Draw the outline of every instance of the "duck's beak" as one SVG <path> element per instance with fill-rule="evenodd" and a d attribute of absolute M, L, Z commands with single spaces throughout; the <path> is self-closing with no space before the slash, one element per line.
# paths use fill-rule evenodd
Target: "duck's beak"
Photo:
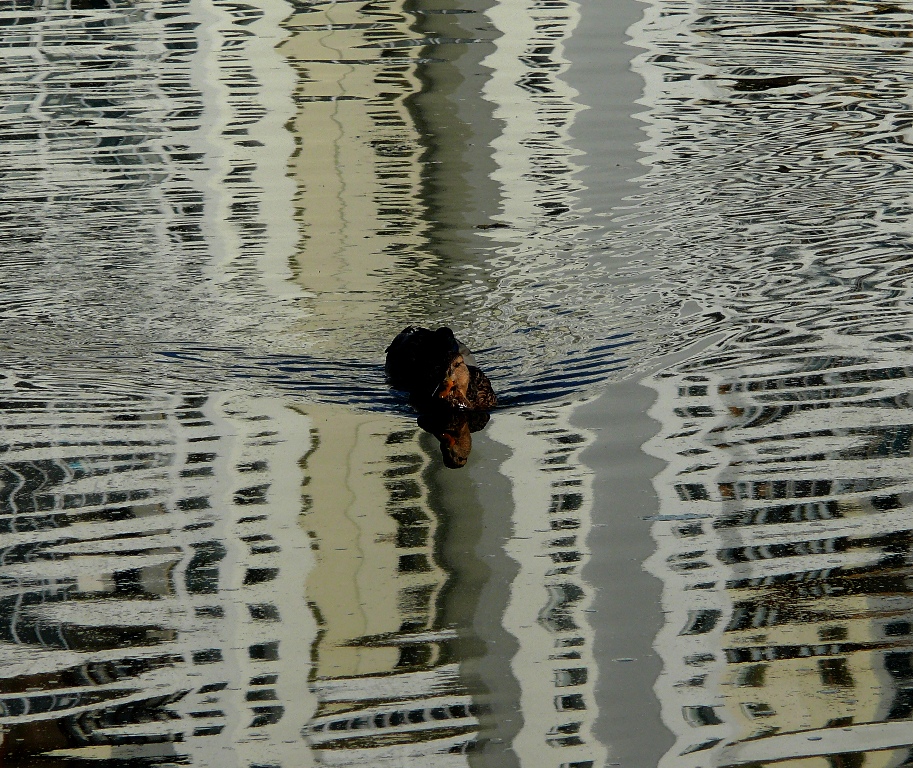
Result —
<path fill-rule="evenodd" d="M 459 394 L 457 383 L 452 376 L 448 376 L 435 390 L 432 396 L 435 400 L 447 403 L 449 407 L 459 410 L 464 410 L 468 409 L 468 405 Z"/>
<path fill-rule="evenodd" d="M 452 377 L 448 377 L 434 390 L 433 397 L 442 399 L 446 399 L 454 389 L 455 383 Z"/>

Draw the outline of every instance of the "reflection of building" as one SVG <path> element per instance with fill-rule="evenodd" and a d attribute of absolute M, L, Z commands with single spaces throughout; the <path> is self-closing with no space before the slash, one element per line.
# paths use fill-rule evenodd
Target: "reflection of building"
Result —
<path fill-rule="evenodd" d="M 656 642 L 666 668 L 658 686 L 665 721 L 678 738 L 665 766 L 758 765 L 872 766 L 907 764 L 911 753 L 910 586 L 911 555 L 909 282 L 898 263 L 910 259 L 909 211 L 894 214 L 899 189 L 893 182 L 871 185 L 907 161 L 902 130 L 858 125 L 855 113 L 895 92 L 893 71 L 906 65 L 894 35 L 909 40 L 910 30 L 873 21 L 878 32 L 856 25 L 856 10 L 831 6 L 751 7 L 708 0 L 672 4 L 652 1 L 632 35 L 644 51 L 633 62 L 646 81 L 643 103 L 651 165 L 629 220 L 631 248 L 647 254 L 659 281 L 647 289 L 689 299 L 681 326 L 702 336 L 691 319 L 715 319 L 721 334 L 684 363 L 674 363 L 650 382 L 660 395 L 653 412 L 662 428 L 648 449 L 668 462 L 656 482 L 661 508 L 652 530 L 658 547 L 648 566 L 664 583 L 665 626 Z M 797 72 L 795 63 L 813 57 L 819 64 L 813 75 Z M 903 107 L 885 112 L 892 127 Z M 833 117 L 825 134 L 819 121 Z"/>
<path fill-rule="evenodd" d="M 667 765 L 726 764 L 822 755 L 838 764 L 861 765 L 861 752 L 867 752 L 865 765 L 896 765 L 898 748 L 913 745 L 906 723 L 913 709 L 910 636 L 913 597 L 908 586 L 913 519 L 908 471 L 911 426 L 904 424 L 911 368 L 880 365 L 861 359 L 795 360 L 768 377 L 736 369 L 724 373 L 697 373 L 697 364 L 653 380 L 660 396 L 652 414 L 665 425 L 649 449 L 669 463 L 656 482 L 662 505 L 654 530 L 658 547 L 650 568 L 665 582 L 666 625 L 656 643 L 667 667 L 658 687 L 666 723 L 680 737 Z"/>
<path fill-rule="evenodd" d="M 234 331 L 287 326 L 288 259 L 296 241 L 285 163 L 294 146 L 283 124 L 291 106 L 292 74 L 274 50 L 276 28 L 264 33 L 289 7 L 280 0 L 251 5 L 206 0 L 193 4 L 174 2 L 159 13 L 136 4 L 86 0 L 15 3 L 3 12 L 18 34 L 2 44 L 5 65 L 0 78 L 0 155 L 8 172 L 0 206 L 9 253 L 3 260 L 2 292 L 16 298 L 0 307 L 5 317 L 29 320 L 8 323 L 4 335 L 14 350 L 30 353 L 36 328 L 64 349 L 78 338 L 78 348 L 132 341 L 145 350 L 151 337 L 172 342 Z"/>
<path fill-rule="evenodd" d="M 303 520 L 316 552 L 317 564 L 307 587 L 308 600 L 319 623 L 311 685 L 319 703 L 317 713 L 304 732 L 323 764 L 351 764 L 360 760 L 373 765 L 384 759 L 421 760 L 423 765 L 466 765 L 461 753 L 471 745 L 477 730 L 476 709 L 457 683 L 457 666 L 442 654 L 442 646 L 453 634 L 441 625 L 437 613 L 447 575 L 436 562 L 438 516 L 430 505 L 424 476 L 430 462 L 418 442 L 418 428 L 408 420 L 310 407 L 317 435 L 332 435 L 332 440 L 320 441 L 307 460 L 307 512 Z"/>
<path fill-rule="evenodd" d="M 366 8 L 350 3 L 319 3 L 288 19 L 283 26 L 293 34 L 281 48 L 299 74 L 296 99 L 300 106 L 293 128 L 301 147 L 291 163 L 299 186 L 297 213 L 303 224 L 296 278 L 312 297 L 313 321 L 335 350 L 351 343 L 351 336 L 375 320 L 389 299 L 413 301 L 412 291 L 399 292 L 396 285 L 418 279 L 408 264 L 426 259 L 427 237 L 420 194 L 422 150 L 419 133 L 405 103 L 407 98 L 419 90 L 410 27 L 411 16 L 399 0 Z M 326 337 L 326 328 L 341 329 L 342 337 Z M 397 315 L 397 308 L 391 304 L 389 311 Z"/>
<path fill-rule="evenodd" d="M 0 754 L 12 759 L 45 754 L 58 757 L 121 758 L 172 754 L 203 765 L 214 749 L 226 751 L 245 767 L 266 739 L 274 750 L 291 741 L 299 757 L 298 731 L 308 710 L 307 666 L 299 663 L 314 627 L 301 588 L 311 561 L 306 538 L 297 523 L 301 507 L 299 457 L 309 450 L 309 424 L 275 401 L 238 395 L 136 396 L 128 393 L 104 395 L 96 389 L 55 391 L 40 386 L 10 387 L 4 398 L 2 481 L 2 636 L 4 659 Z"/>
<path fill-rule="evenodd" d="M 310 557 L 287 557 L 307 543 L 299 540 L 300 474 L 296 461 L 309 447 L 308 424 L 272 400 L 194 392 L 185 396 L 153 393 L 155 375 L 134 360 L 149 351 L 150 339 L 218 344 L 219 333 L 284 325 L 287 261 L 296 241 L 285 165 L 293 144 L 283 125 L 291 110 L 292 72 L 273 49 L 286 3 L 167 3 L 162 8 L 87 0 L 53 0 L 14 5 L 7 20 L 18 31 L 4 46 L 0 127 L 7 184 L 0 206 L 7 216 L 10 259 L 3 263 L 4 314 L 20 319 L 5 325 L 4 341 L 34 368 L 54 371 L 46 379 L 19 380 L 5 369 L 1 517 L 3 658 L 3 756 L 60 750 L 79 758 L 174 755 L 201 760 L 201 750 L 220 749 L 245 765 L 262 740 L 283 744 L 296 737 L 308 709 L 307 666 L 293 665 L 294 647 L 314 630 L 301 592 Z M 189 361 L 172 369 L 190 380 Z M 92 381 L 83 372 L 98 365 L 104 371 Z M 54 381 L 76 380 L 58 390 Z"/>
<path fill-rule="evenodd" d="M 299 108 L 293 127 L 300 148 L 289 164 L 298 187 L 295 214 L 302 230 L 294 277 L 306 293 L 309 316 L 300 321 L 315 354 L 376 354 L 406 323 L 450 324 L 472 348 L 495 344 L 489 359 L 518 383 L 556 359 L 587 357 L 567 391 L 577 391 L 617 364 L 604 353 L 627 312 L 604 317 L 606 292 L 614 290 L 600 260 L 589 261 L 590 227 L 581 224 L 577 155 L 570 133 L 582 108 L 564 77 L 569 65 L 562 50 L 578 24 L 578 5 L 546 6 L 532 2 L 506 3 L 471 0 L 458 10 L 389 0 L 368 6 L 323 2 L 309 5 L 282 23 L 289 36 L 279 48 L 299 74 L 296 96 Z M 538 343 L 509 349 L 500 341 L 530 328 Z"/>
<path fill-rule="evenodd" d="M 492 143 L 493 157 L 498 166 L 493 177 L 500 182 L 503 197 L 500 219 L 522 229 L 526 237 L 541 237 L 543 228 L 552 236 L 559 221 L 565 229 L 571 227 L 567 214 L 571 211 L 579 185 L 574 178 L 574 153 L 570 148 L 570 131 L 576 114 L 583 108 L 573 100 L 576 94 L 561 77 L 569 64 L 563 57 L 563 45 L 573 32 L 579 20 L 579 6 L 572 2 L 561 6 L 559 12 L 555 7 L 527 1 L 495 3 L 486 13 L 499 33 L 494 50 L 483 63 L 493 70 L 483 89 L 484 97 L 495 105 L 495 117 L 502 121 L 503 131 Z"/>
<path fill-rule="evenodd" d="M 472 298 L 487 310 L 473 322 L 482 338 L 507 335 L 494 318 L 504 315 L 517 319 L 510 332 L 534 330 L 537 338 L 529 352 L 512 350 L 508 365 L 516 372 L 529 373 L 564 357 L 564 383 L 571 383 L 569 391 L 580 391 L 586 384 L 568 362 L 584 358 L 594 369 L 601 368 L 600 382 L 614 366 L 604 359 L 604 340 L 620 323 L 620 312 L 609 319 L 598 315 L 609 304 L 606 285 L 589 301 L 593 284 L 598 282 L 602 264 L 588 261 L 588 247 L 584 245 L 595 226 L 581 223 L 578 154 L 571 136 L 577 116 L 584 108 L 564 76 L 570 64 L 563 53 L 580 20 L 579 5 L 573 1 L 557 5 L 526 0 L 493 3 L 486 11 L 495 35 L 493 49 L 482 63 L 492 71 L 481 90 L 502 130 L 491 140 L 492 178 L 499 186 L 499 206 L 494 227 L 485 230 L 491 252 L 484 288 L 467 286 Z M 583 264 L 587 263 L 587 280 L 578 280 Z M 530 352 L 536 359 L 522 359 Z"/>
<path fill-rule="evenodd" d="M 512 453 L 500 471 L 511 480 L 513 491 L 513 533 L 506 550 L 519 564 L 504 617 L 504 625 L 520 642 L 511 666 L 519 685 L 523 727 L 512 745 L 522 765 L 597 766 L 605 764 L 606 748 L 596 740 L 592 730 L 598 714 L 595 701 L 596 669 L 593 656 L 594 631 L 585 614 L 592 599 L 592 588 L 582 577 L 581 570 L 589 559 L 585 547 L 592 511 L 591 473 L 582 466 L 579 455 L 593 439 L 569 423 L 574 406 L 557 406 L 497 414 L 489 430 L 491 438 L 510 447 Z"/>

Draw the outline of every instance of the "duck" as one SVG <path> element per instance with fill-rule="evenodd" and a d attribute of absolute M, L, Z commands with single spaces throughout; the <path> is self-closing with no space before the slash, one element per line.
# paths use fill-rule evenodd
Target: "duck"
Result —
<path fill-rule="evenodd" d="M 497 407 L 497 397 L 490 381 L 477 365 L 469 349 L 457 339 L 450 327 L 441 327 L 435 330 L 410 325 L 403 329 L 387 347 L 385 367 L 388 381 L 392 387 L 409 392 L 411 401 L 418 411 L 438 410 L 443 411 L 489 411 Z"/>

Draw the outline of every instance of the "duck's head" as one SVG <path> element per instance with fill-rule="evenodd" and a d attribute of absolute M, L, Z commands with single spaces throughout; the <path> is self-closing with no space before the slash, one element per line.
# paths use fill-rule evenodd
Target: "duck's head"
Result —
<path fill-rule="evenodd" d="M 441 381 L 431 395 L 434 402 L 458 410 L 468 410 L 472 407 L 468 398 L 468 393 L 470 382 L 470 372 L 461 354 L 456 354 L 452 358 Z"/>

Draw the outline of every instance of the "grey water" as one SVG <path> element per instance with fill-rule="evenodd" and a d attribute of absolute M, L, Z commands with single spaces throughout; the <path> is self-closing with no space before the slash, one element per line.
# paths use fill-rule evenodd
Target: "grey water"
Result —
<path fill-rule="evenodd" d="M 539 768 L 767 766 L 892 768 L 913 763 L 913 594 L 910 379 L 913 368 L 910 213 L 913 13 L 904 3 L 725 3 L 718 0 L 630 0 L 609 4 L 544 0 L 264 0 L 10 0 L 0 8 L 0 319 L 0 763 L 25 766 L 509 766 Z M 471 347 L 502 398 L 462 470 L 445 468 L 435 439 L 383 379 L 383 348 L 405 324 L 450 325 Z"/>

